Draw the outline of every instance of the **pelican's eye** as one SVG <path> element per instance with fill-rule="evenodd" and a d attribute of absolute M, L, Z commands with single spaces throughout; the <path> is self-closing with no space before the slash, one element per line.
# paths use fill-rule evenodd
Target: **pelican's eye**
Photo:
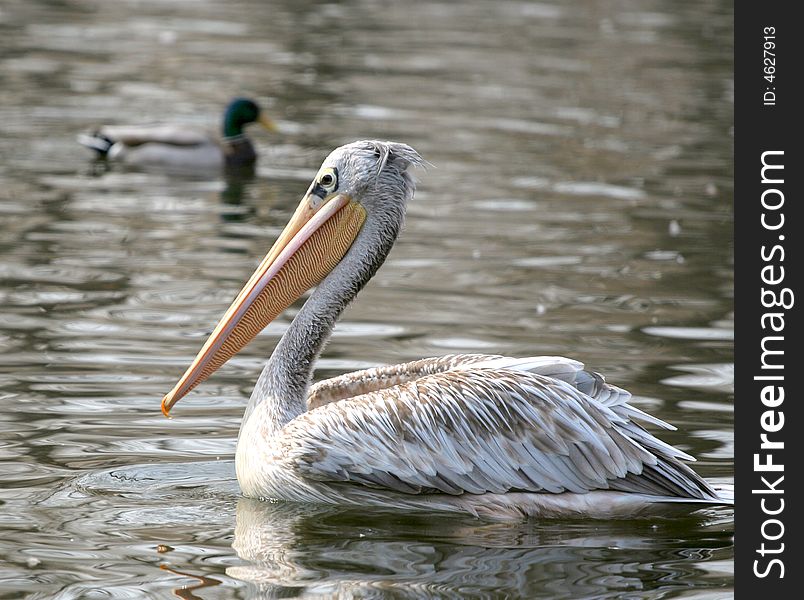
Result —
<path fill-rule="evenodd" d="M 333 192 L 337 187 L 337 172 L 331 168 L 327 168 L 321 175 L 319 179 L 319 185 L 324 188 L 327 192 Z"/>

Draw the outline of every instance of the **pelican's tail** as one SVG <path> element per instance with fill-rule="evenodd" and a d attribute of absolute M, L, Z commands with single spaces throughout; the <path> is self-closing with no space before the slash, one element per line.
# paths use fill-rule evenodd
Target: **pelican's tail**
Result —
<path fill-rule="evenodd" d="M 734 505 L 734 485 L 729 483 L 723 483 L 719 484 L 711 484 L 716 493 L 719 503 L 727 505 Z"/>
<path fill-rule="evenodd" d="M 707 496 L 699 498 L 676 496 L 656 496 L 650 497 L 652 502 L 658 503 L 703 504 L 708 504 L 730 506 L 734 506 L 734 488 L 733 484 L 714 484 L 707 482 L 711 487 L 714 493 Z"/>
<path fill-rule="evenodd" d="M 77 141 L 82 145 L 96 152 L 99 158 L 105 158 L 115 141 L 97 131 L 96 132 L 80 134 L 77 137 Z"/>

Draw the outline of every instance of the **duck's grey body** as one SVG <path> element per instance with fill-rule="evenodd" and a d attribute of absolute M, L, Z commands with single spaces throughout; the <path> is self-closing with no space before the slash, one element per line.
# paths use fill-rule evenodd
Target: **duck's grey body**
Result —
<path fill-rule="evenodd" d="M 173 125 L 156 125 L 140 127 L 120 126 L 104 126 L 96 133 L 113 142 L 107 151 L 109 160 L 132 166 L 145 167 L 161 167 L 181 169 L 203 169 L 214 170 L 232 166 L 246 166 L 255 163 L 257 154 L 250 140 L 244 136 L 228 139 L 219 139 L 210 132 L 185 128 Z"/>

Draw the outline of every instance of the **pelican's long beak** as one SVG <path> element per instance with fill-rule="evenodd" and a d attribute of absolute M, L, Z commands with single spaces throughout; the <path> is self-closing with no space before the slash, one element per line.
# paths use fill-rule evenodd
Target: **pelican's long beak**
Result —
<path fill-rule="evenodd" d="M 167 416 L 174 404 L 238 352 L 293 302 L 309 289 L 319 283 L 341 260 L 355 239 L 366 217 L 365 208 L 345 194 L 333 194 L 323 199 L 316 195 L 312 186 L 285 228 L 257 269 L 232 303 L 192 363 L 175 386 L 162 400 L 162 411 Z"/>
<path fill-rule="evenodd" d="M 265 115 L 261 113 L 256 121 L 269 132 L 276 133 L 278 130 L 276 123 Z"/>

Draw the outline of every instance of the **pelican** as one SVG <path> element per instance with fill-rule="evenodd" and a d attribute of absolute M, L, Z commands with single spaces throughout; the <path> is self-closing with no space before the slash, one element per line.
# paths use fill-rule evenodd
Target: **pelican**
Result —
<path fill-rule="evenodd" d="M 641 424 L 674 428 L 629 404 L 630 395 L 574 360 L 560 357 L 515 358 L 480 354 L 451 355 L 350 373 L 311 385 L 313 367 L 339 316 L 384 262 L 399 233 L 415 187 L 409 168 L 424 163 L 416 151 L 402 142 L 359 141 L 337 148 L 326 158 L 287 226 L 221 319 L 190 366 L 162 402 L 163 413 L 227 361 L 302 294 L 316 287 L 276 346 L 256 384 L 241 423 L 235 459 L 238 480 L 244 496 L 300 502 L 461 512 L 490 519 L 518 519 L 532 516 L 631 517 L 661 503 L 730 503 L 683 462 L 695 459 L 651 434 Z"/>
<path fill-rule="evenodd" d="M 138 167 L 153 167 L 181 169 L 219 169 L 225 167 L 248 167 L 255 163 L 257 155 L 252 143 L 243 130 L 246 125 L 256 121 L 269 131 L 276 131 L 276 126 L 261 110 L 255 101 L 247 98 L 235 98 L 227 105 L 223 117 L 221 139 L 209 131 L 179 124 L 168 124 L 104 126 L 91 133 L 78 135 L 78 142 L 95 151 L 99 157 Z"/>

